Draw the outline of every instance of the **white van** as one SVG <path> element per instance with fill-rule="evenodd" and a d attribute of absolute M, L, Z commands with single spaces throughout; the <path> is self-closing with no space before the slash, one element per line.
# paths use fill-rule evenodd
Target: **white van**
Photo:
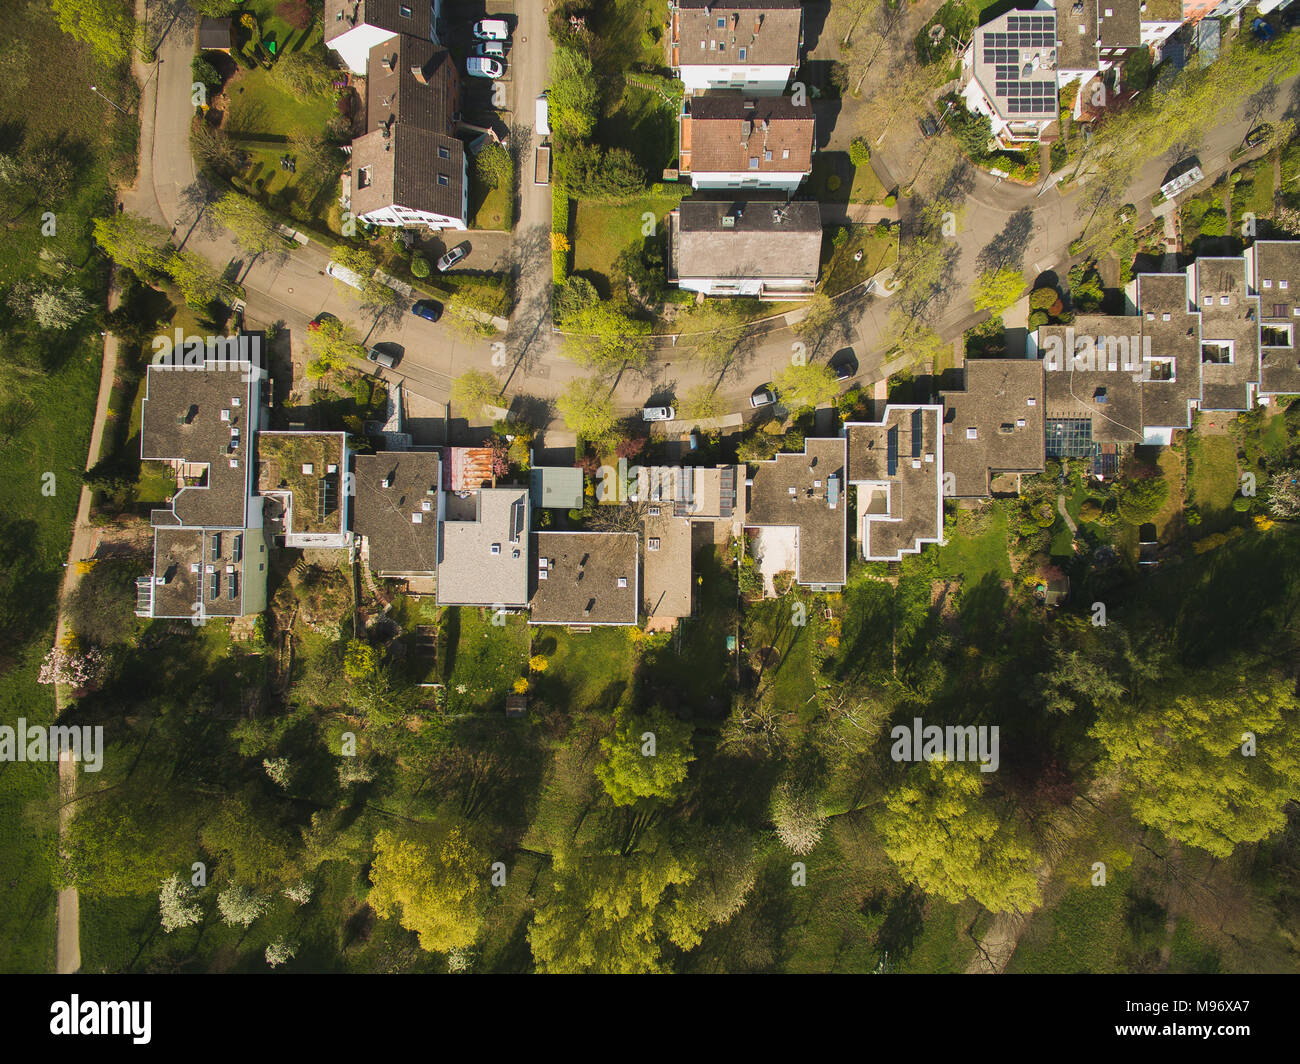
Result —
<path fill-rule="evenodd" d="M 356 272 L 331 260 L 327 266 L 327 274 L 345 284 L 350 286 L 359 291 L 363 289 L 363 280 Z"/>
<path fill-rule="evenodd" d="M 545 136 L 550 135 L 548 104 L 548 93 L 544 92 L 536 98 L 535 121 L 535 131 L 538 135 Z"/>

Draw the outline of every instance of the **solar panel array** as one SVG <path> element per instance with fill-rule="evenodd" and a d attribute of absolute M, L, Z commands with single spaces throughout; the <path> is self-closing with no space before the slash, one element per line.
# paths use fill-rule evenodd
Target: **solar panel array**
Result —
<path fill-rule="evenodd" d="M 1055 49 L 1055 15 L 1022 15 L 1007 16 L 1005 31 L 989 32 L 982 35 L 982 58 L 984 63 L 994 67 L 994 95 L 1004 102 L 1006 114 L 1049 114 L 1056 109 L 1055 70 L 1046 70 L 1035 80 L 1024 80 L 1024 67 L 1033 57 L 1034 50 Z"/>

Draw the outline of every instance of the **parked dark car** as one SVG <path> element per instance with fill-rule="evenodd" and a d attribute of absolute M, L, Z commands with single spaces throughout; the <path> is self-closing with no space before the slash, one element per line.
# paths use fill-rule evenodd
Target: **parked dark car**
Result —
<path fill-rule="evenodd" d="M 1255 18 L 1252 22 L 1251 27 L 1252 33 L 1258 41 L 1266 43 L 1272 40 L 1276 35 L 1276 30 L 1272 25 L 1262 18 Z"/>
<path fill-rule="evenodd" d="M 1273 131 L 1273 126 L 1267 122 L 1256 127 L 1249 132 L 1244 143 L 1244 147 L 1249 148 L 1253 147 L 1261 143 L 1269 137 Z"/>
<path fill-rule="evenodd" d="M 920 118 L 918 123 L 923 137 L 928 138 L 933 136 L 940 132 L 941 127 L 937 119 L 931 114 L 927 114 Z"/>
<path fill-rule="evenodd" d="M 422 300 L 412 306 L 411 311 L 414 315 L 431 322 L 439 321 L 443 312 L 442 305 L 432 300 Z"/>

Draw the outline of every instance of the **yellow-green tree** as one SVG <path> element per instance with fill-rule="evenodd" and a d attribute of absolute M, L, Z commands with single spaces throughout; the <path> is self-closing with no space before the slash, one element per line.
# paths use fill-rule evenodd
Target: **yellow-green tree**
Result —
<path fill-rule="evenodd" d="M 834 371 L 825 363 L 791 363 L 774 380 L 781 401 L 794 415 L 830 402 L 839 395 L 839 386 Z"/>
<path fill-rule="evenodd" d="M 126 60 L 136 27 L 128 6 L 120 0 L 51 0 L 51 8 L 62 31 L 87 44 L 98 59 L 108 67 Z"/>
<path fill-rule="evenodd" d="M 481 416 L 488 405 L 500 406 L 502 400 L 500 380 L 495 374 L 479 370 L 468 370 L 453 381 L 451 391 L 451 397 L 453 404 L 464 409 L 475 417 Z"/>
<path fill-rule="evenodd" d="M 370 874 L 372 886 L 368 901 L 381 917 L 397 916 L 402 926 L 417 934 L 422 949 L 443 953 L 472 946 L 481 931 L 486 903 L 487 860 L 458 827 L 452 829 L 439 841 L 428 840 L 415 833 L 403 836 L 386 830 L 375 836 L 375 855 Z"/>
<path fill-rule="evenodd" d="M 627 706 L 620 706 L 616 713 L 614 730 L 600 742 L 605 760 L 595 768 L 595 773 L 616 805 L 631 805 L 643 798 L 672 798 L 686 779 L 689 765 L 694 759 L 691 747 L 691 729 L 664 710 L 655 708 L 644 714 L 633 713 Z"/>
<path fill-rule="evenodd" d="M 978 767 L 968 763 L 933 761 L 913 769 L 905 783 L 886 797 L 886 810 L 879 823 L 885 852 L 897 865 L 901 874 L 927 892 L 955 903 L 971 898 L 993 912 L 1026 911 L 1040 903 L 1036 872 L 1039 861 L 1017 827 L 999 817 L 983 794 L 983 785 Z"/>
<path fill-rule="evenodd" d="M 1140 709 L 1129 703 L 1115 703 L 1103 712 L 1092 730 L 1110 767 L 1117 771 L 1135 818 L 1171 838 L 1227 858 L 1239 844 L 1261 841 L 1285 827 L 1287 803 L 1296 797 L 1300 768 L 1300 711 L 1290 679 L 1261 672 L 1257 675 L 1200 679 L 1195 693 L 1181 693 Z"/>
<path fill-rule="evenodd" d="M 1000 314 L 1015 303 L 1027 286 L 1021 271 L 1008 267 L 983 271 L 978 277 L 973 288 L 972 300 L 976 310 L 988 310 L 995 315 Z"/>
<path fill-rule="evenodd" d="M 344 324 L 336 318 L 324 318 L 310 326 L 306 334 L 306 345 L 311 357 L 306 368 L 307 376 L 312 379 L 318 379 L 333 370 L 341 370 L 347 368 L 352 360 L 365 358 L 365 348 L 354 339 Z"/>
<path fill-rule="evenodd" d="M 665 844 L 653 852 L 585 857 L 568 862 L 558 858 L 552 887 L 542 893 L 527 936 L 539 971 L 546 973 L 650 974 L 664 971 L 662 952 L 670 944 L 686 950 L 698 945 L 705 920 L 701 907 L 685 898 L 684 891 L 696 875 L 691 864 L 675 855 Z"/>

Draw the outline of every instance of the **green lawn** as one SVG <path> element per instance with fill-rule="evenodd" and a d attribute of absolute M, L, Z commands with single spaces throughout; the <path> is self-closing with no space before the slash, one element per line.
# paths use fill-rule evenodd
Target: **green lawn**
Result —
<path fill-rule="evenodd" d="M 559 627 L 547 626 L 533 629 L 533 652 L 548 658 L 548 669 L 536 677 L 534 691 L 539 698 L 555 707 L 571 711 L 608 712 L 616 706 L 629 686 L 635 668 L 636 652 L 630 630 L 622 627 L 596 627 L 588 632 L 571 632 Z"/>
<path fill-rule="evenodd" d="M 667 214 L 678 206 L 681 196 L 649 196 L 628 204 L 616 205 L 578 200 L 573 237 L 573 272 L 597 275 L 594 280 L 602 296 L 608 297 L 611 279 L 614 275 L 614 262 L 622 252 L 634 247 L 639 249 L 644 242 L 643 229 L 646 214 L 652 215 L 658 230 Z"/>
<path fill-rule="evenodd" d="M 469 228 L 480 230 L 508 230 L 512 223 L 512 190 L 507 187 L 490 188 L 480 180 L 472 165 L 470 169 L 469 208 Z"/>
<path fill-rule="evenodd" d="M 848 227 L 850 235 L 840 247 L 834 248 L 832 241 L 836 230 L 827 229 L 824 235 L 822 254 L 823 265 L 821 286 L 824 294 L 834 296 L 846 291 L 896 262 L 898 255 L 898 240 L 896 232 L 879 233 L 874 226 L 854 225 Z M 861 260 L 853 258 L 859 250 L 863 252 Z"/>
<path fill-rule="evenodd" d="M 1235 443 L 1230 435 L 1210 435 L 1196 432 L 1189 442 L 1189 501 L 1199 509 L 1202 517 L 1201 532 L 1206 535 L 1218 531 L 1233 523 L 1232 499 L 1237 493 L 1239 485 Z"/>
<path fill-rule="evenodd" d="M 805 620 L 817 607 L 817 598 L 800 589 L 776 599 L 764 599 L 745 608 L 743 627 L 742 648 L 752 662 L 757 659 L 758 691 L 768 694 L 778 711 L 800 716 L 810 707 L 816 691 L 812 653 L 813 638 L 809 624 L 796 625 L 795 604 L 803 603 Z"/>
<path fill-rule="evenodd" d="M 493 611 L 466 607 L 445 610 L 441 622 L 447 628 L 448 634 L 445 668 L 450 670 L 447 681 L 449 707 L 456 712 L 504 708 L 506 696 L 510 693 L 515 680 L 524 675 L 527 668 L 529 630 L 522 615 L 506 615 L 504 625 L 493 624 Z"/>
<path fill-rule="evenodd" d="M 847 152 L 832 151 L 818 153 L 814 156 L 812 170 L 807 186 L 819 201 L 839 203 L 855 203 L 866 204 L 879 202 L 884 199 L 886 192 L 870 163 L 855 167 Z M 831 181 L 831 177 L 838 178 L 838 183 Z"/>
<path fill-rule="evenodd" d="M 990 573 L 1002 581 L 1012 578 L 1007 543 L 1007 515 L 1002 505 L 996 501 L 986 504 L 989 514 L 984 518 L 966 518 L 959 515 L 957 533 L 950 537 L 948 544 L 937 549 L 937 575 L 942 578 L 967 582 L 972 586 Z M 966 521 L 985 526 L 974 536 L 962 531 Z"/>

